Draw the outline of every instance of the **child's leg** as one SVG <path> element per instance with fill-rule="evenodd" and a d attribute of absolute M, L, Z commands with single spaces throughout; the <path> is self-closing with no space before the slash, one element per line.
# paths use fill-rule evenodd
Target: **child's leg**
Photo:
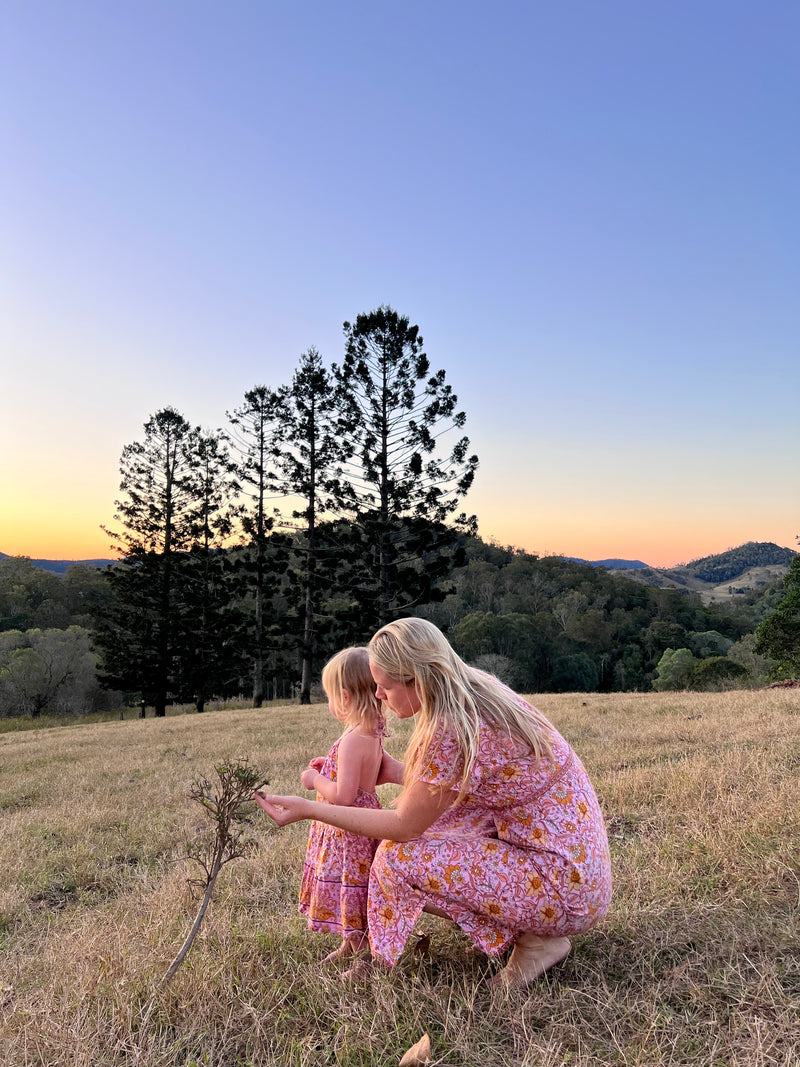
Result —
<path fill-rule="evenodd" d="M 344 937 L 340 946 L 335 950 L 327 955 L 322 962 L 325 963 L 348 958 L 354 956 L 362 956 L 369 955 L 369 945 L 366 933 L 362 932 L 356 932 Z"/>

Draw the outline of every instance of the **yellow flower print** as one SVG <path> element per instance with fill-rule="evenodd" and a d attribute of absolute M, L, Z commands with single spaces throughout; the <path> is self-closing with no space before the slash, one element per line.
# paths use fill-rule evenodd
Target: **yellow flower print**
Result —
<path fill-rule="evenodd" d="M 576 832 L 577 828 L 574 822 L 569 821 L 564 824 L 564 826 L 567 832 L 572 833 Z"/>
<path fill-rule="evenodd" d="M 541 877 L 537 874 L 528 875 L 527 883 L 528 891 L 534 893 L 542 889 L 543 883 Z"/>
<path fill-rule="evenodd" d="M 571 868 L 569 876 L 569 882 L 571 886 L 576 886 L 582 884 L 585 880 L 581 872 L 576 868 Z"/>
<path fill-rule="evenodd" d="M 494 899 L 485 900 L 483 907 L 485 912 L 489 915 L 496 917 L 502 915 L 502 906 L 500 902 Z"/>
<path fill-rule="evenodd" d="M 589 815 L 589 805 L 583 798 L 577 801 L 575 808 L 579 821 L 585 821 Z"/>
<path fill-rule="evenodd" d="M 532 821 L 532 816 L 527 813 L 518 816 L 518 822 L 522 825 L 527 827 L 531 825 Z"/>
<path fill-rule="evenodd" d="M 505 781 L 511 781 L 519 779 L 522 775 L 521 769 L 517 766 L 513 764 L 507 764 L 502 768 L 501 775 Z"/>
<path fill-rule="evenodd" d="M 432 854 L 429 852 L 424 852 L 421 857 L 422 861 L 426 864 L 431 862 L 433 858 Z"/>
<path fill-rule="evenodd" d="M 580 863 L 584 862 L 586 858 L 585 848 L 582 843 L 579 842 L 571 847 L 570 852 L 572 858 L 575 862 Z"/>
<path fill-rule="evenodd" d="M 388 903 L 378 907 L 378 914 L 384 921 L 388 923 L 394 920 L 395 916 L 394 909 Z"/>
<path fill-rule="evenodd" d="M 566 806 L 571 800 L 571 796 L 567 789 L 563 784 L 559 783 L 553 790 L 551 794 L 554 800 L 562 806 Z"/>
<path fill-rule="evenodd" d="M 484 847 L 484 851 L 488 853 L 492 853 L 497 851 L 499 847 L 499 843 L 493 840 L 486 843 Z"/>
<path fill-rule="evenodd" d="M 545 904 L 540 910 L 540 915 L 542 922 L 549 925 L 555 922 L 558 917 L 558 913 L 555 907 L 551 904 Z"/>
<path fill-rule="evenodd" d="M 427 875 L 423 881 L 422 888 L 433 893 L 441 893 L 443 886 L 439 878 L 434 875 Z"/>
<path fill-rule="evenodd" d="M 509 828 L 507 822 L 503 821 L 499 821 L 497 824 L 497 829 L 499 834 L 506 834 Z"/>
<path fill-rule="evenodd" d="M 484 873 L 483 868 L 477 865 L 472 865 L 471 870 L 472 874 L 477 878 L 483 877 Z"/>
<path fill-rule="evenodd" d="M 544 827 L 540 825 L 536 825 L 532 827 L 530 834 L 531 839 L 534 844 L 542 845 L 548 842 L 548 835 Z"/>
<path fill-rule="evenodd" d="M 409 845 L 405 844 L 401 844 L 398 849 L 398 859 L 402 862 L 410 862 L 413 858 L 413 848 Z"/>

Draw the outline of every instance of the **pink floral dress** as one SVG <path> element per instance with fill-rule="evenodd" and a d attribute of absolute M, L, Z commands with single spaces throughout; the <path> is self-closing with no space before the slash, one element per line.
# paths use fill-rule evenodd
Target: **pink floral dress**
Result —
<path fill-rule="evenodd" d="M 367 925 L 367 892 L 370 867 L 378 841 L 314 821 L 311 826 L 300 891 L 299 910 L 307 919 L 309 929 L 338 934 L 345 938 L 363 934 Z M 320 773 L 334 782 L 337 778 L 340 737 L 328 753 Z M 354 807 L 381 808 L 376 792 L 359 790 L 353 803 Z M 328 803 L 321 795 L 317 793 L 317 801 Z"/>
<path fill-rule="evenodd" d="M 537 762 L 526 745 L 482 723 L 477 759 L 468 781 L 468 794 L 439 817 L 420 838 L 404 843 L 381 841 L 373 862 L 369 882 L 368 923 L 372 953 L 391 965 L 396 963 L 424 906 L 430 902 L 457 923 L 481 950 L 491 957 L 500 954 L 522 930 L 549 936 L 575 935 L 590 929 L 608 909 L 612 889 L 608 841 L 599 804 L 584 767 L 567 742 L 553 729 L 553 756 Z M 449 782 L 459 763 L 453 738 L 445 734 L 418 778 L 435 785 Z"/>

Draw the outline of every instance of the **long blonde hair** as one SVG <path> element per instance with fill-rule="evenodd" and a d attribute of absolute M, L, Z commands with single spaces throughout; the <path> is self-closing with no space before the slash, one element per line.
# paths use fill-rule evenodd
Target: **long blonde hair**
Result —
<path fill-rule="evenodd" d="M 374 734 L 382 734 L 385 726 L 385 718 L 382 703 L 376 698 L 375 684 L 369 668 L 369 656 L 366 647 L 350 647 L 337 652 L 324 666 L 321 679 L 323 688 L 330 701 L 336 705 L 341 705 L 344 691 L 349 695 L 347 724 L 352 726 L 361 725 Z"/>
<path fill-rule="evenodd" d="M 394 680 L 414 685 L 420 702 L 420 708 L 415 717 L 415 728 L 406 753 L 404 785 L 408 786 L 434 752 L 445 731 L 454 736 L 463 769 L 459 785 L 461 797 L 466 791 L 466 786 L 477 756 L 481 719 L 529 746 L 536 759 L 552 755 L 552 726 L 539 711 L 526 705 L 494 677 L 467 664 L 457 655 L 439 629 L 426 619 L 406 618 L 389 623 L 375 634 L 368 645 L 369 659 Z"/>

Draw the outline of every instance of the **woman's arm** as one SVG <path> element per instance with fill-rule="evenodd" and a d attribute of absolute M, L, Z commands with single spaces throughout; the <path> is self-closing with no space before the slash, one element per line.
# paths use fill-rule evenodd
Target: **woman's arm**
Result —
<path fill-rule="evenodd" d="M 374 761 L 377 753 L 377 743 L 375 738 L 352 732 L 343 737 L 339 744 L 336 781 L 327 778 L 312 768 L 305 770 L 300 777 L 304 788 L 316 790 L 329 804 L 340 805 L 351 805 L 355 799 L 362 779 L 365 761 L 369 758 Z"/>
<path fill-rule="evenodd" d="M 382 761 L 377 780 L 377 785 L 390 784 L 402 785 L 404 781 L 404 763 L 394 758 L 384 751 L 382 755 Z"/>
<path fill-rule="evenodd" d="M 368 809 L 325 804 L 300 797 L 255 794 L 255 801 L 281 827 L 301 820 L 314 819 L 362 836 L 404 842 L 420 837 L 453 803 L 457 795 L 453 790 L 443 790 L 417 780 L 402 793 L 395 809 Z"/>

